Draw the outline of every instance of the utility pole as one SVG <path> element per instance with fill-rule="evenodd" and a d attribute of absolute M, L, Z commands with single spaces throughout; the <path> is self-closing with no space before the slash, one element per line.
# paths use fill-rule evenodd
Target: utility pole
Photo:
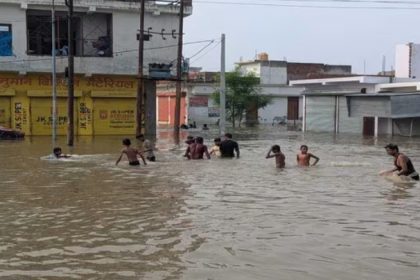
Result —
<path fill-rule="evenodd" d="M 68 104 L 67 113 L 68 117 L 67 138 L 67 146 L 73 146 L 74 140 L 74 53 L 73 30 L 73 0 L 66 0 L 66 5 L 68 8 L 68 17 L 67 21 L 68 27 Z"/>
<path fill-rule="evenodd" d="M 57 106 L 56 101 L 57 97 L 56 90 L 56 31 L 55 27 L 56 23 L 55 16 L 55 4 L 54 0 L 52 0 L 52 7 L 51 14 L 52 26 L 51 24 L 52 30 L 52 143 L 53 149 L 56 145 L 57 133 Z"/>
<path fill-rule="evenodd" d="M 222 34 L 221 41 L 221 65 L 220 86 L 220 110 L 219 129 L 220 135 L 224 135 L 225 133 L 226 119 L 226 91 L 225 70 L 225 34 Z"/>
<path fill-rule="evenodd" d="M 143 108 L 144 86 L 143 61 L 144 59 L 144 27 L 145 5 L 145 0 L 141 0 L 140 11 L 140 22 L 139 39 L 138 62 L 138 78 L 137 89 L 136 112 L 136 136 L 142 134 L 143 114 Z"/>
<path fill-rule="evenodd" d="M 179 145 L 179 139 L 181 111 L 181 102 L 182 70 L 182 64 L 183 42 L 183 31 L 184 9 L 184 0 L 180 0 L 179 26 L 178 44 L 177 67 L 176 93 L 175 116 L 174 121 L 175 119 L 174 126 L 174 133 L 175 143 Z"/>

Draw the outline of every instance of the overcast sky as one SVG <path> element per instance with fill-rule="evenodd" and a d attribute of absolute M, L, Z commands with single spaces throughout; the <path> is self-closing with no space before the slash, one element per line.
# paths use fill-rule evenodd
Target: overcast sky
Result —
<path fill-rule="evenodd" d="M 399 4 L 390 7 L 415 7 L 416 9 L 407 10 L 329 9 L 281 7 L 257 6 L 242 6 L 201 3 L 197 0 L 193 4 L 193 15 L 185 19 L 185 42 L 219 38 L 221 33 L 225 33 L 227 40 L 227 68 L 232 69 L 235 62 L 241 59 L 246 60 L 254 59 L 256 52 L 268 52 L 270 60 L 281 60 L 286 59 L 291 62 L 315 62 L 333 64 L 347 64 L 353 66 L 353 72 L 363 74 L 366 65 L 366 74 L 373 74 L 382 70 L 382 56 L 386 56 L 387 71 L 394 65 L 395 45 L 400 43 L 415 42 L 420 43 L 420 2 L 410 0 L 418 5 Z M 193 66 L 199 66 L 208 71 L 218 71 L 220 66 L 220 47 L 213 44 L 191 60 Z M 352 6 L 391 6 L 384 4 L 371 4 L 361 3 L 355 4 L 306 2 L 306 5 Z M 255 3 L 295 4 L 299 1 L 293 2 L 281 0 L 230 0 L 245 3 L 251 1 Z M 185 47 L 184 53 L 186 57 L 190 57 L 207 44 L 189 45 Z M 219 1 L 230 2 L 227 0 L 212 0 Z"/>

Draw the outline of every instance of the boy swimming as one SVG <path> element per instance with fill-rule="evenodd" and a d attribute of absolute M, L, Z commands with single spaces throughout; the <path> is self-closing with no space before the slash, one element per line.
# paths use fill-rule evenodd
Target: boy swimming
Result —
<path fill-rule="evenodd" d="M 266 159 L 275 157 L 276 167 L 279 168 L 284 168 L 285 166 L 285 155 L 282 153 L 279 145 L 273 145 L 268 152 L 266 156 Z"/>
<path fill-rule="evenodd" d="M 298 166 L 304 167 L 309 166 L 311 165 L 310 163 L 310 159 L 314 157 L 315 161 L 312 165 L 313 167 L 315 165 L 318 163 L 319 159 L 318 157 L 310 153 L 308 153 L 308 146 L 304 145 L 303 144 L 300 148 L 300 152 L 297 155 L 297 162 Z"/>
<path fill-rule="evenodd" d="M 62 149 L 60 147 L 56 147 L 53 149 L 53 153 L 54 155 L 57 159 L 60 158 L 69 158 L 72 156 L 67 155 L 62 153 Z"/>
<path fill-rule="evenodd" d="M 130 139 L 126 139 L 123 139 L 122 143 L 125 147 L 122 149 L 121 154 L 117 161 L 116 162 L 116 166 L 120 162 L 124 154 L 127 156 L 129 163 L 129 165 L 134 166 L 139 166 L 140 164 L 139 159 L 138 161 L 137 155 L 139 155 L 145 165 L 147 165 L 147 164 L 144 157 L 143 156 L 138 150 L 131 147 L 130 148 L 131 143 Z"/>

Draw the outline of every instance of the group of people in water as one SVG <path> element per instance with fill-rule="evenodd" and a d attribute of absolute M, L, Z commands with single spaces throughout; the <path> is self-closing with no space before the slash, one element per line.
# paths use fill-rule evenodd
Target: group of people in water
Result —
<path fill-rule="evenodd" d="M 199 160 L 204 159 L 204 155 L 208 160 L 213 156 L 223 158 L 240 158 L 240 152 L 238 143 L 232 139 L 232 134 L 226 133 L 223 138 L 218 137 L 214 139 L 214 146 L 209 150 L 202 137 L 198 137 L 188 136 L 186 141 L 187 147 L 183 156 L 190 160 Z M 138 157 L 142 160 L 143 164 L 147 165 L 147 160 L 152 162 L 156 161 L 153 144 L 142 134 L 136 137 L 139 142 L 139 148 L 132 148 L 130 138 L 123 139 L 122 143 L 124 147 L 121 151 L 120 155 L 116 162 L 117 166 L 125 154 L 127 158 L 130 166 L 139 166 L 140 164 Z M 419 181 L 419 175 L 416 171 L 410 159 L 404 154 L 399 152 L 398 146 L 393 144 L 389 144 L 385 147 L 387 154 L 394 157 L 394 168 L 380 173 L 380 175 L 387 176 L 391 175 L 404 176 L 409 179 Z M 308 145 L 302 145 L 296 157 L 297 165 L 304 167 L 316 165 L 320 159 L 313 154 L 308 152 Z M 273 145 L 266 154 L 266 159 L 275 158 L 276 167 L 281 169 L 285 167 L 285 162 L 286 158 L 279 145 Z M 53 150 L 55 158 L 67 158 L 71 156 L 63 154 L 61 148 L 57 147 Z M 314 161 L 311 163 L 311 158 Z"/>

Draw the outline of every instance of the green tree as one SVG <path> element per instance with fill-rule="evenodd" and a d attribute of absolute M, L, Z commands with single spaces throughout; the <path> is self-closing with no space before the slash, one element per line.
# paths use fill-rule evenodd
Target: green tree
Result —
<path fill-rule="evenodd" d="M 226 73 L 226 119 L 232 123 L 233 127 L 236 127 L 236 123 L 237 121 L 240 127 L 245 114 L 248 110 L 263 108 L 270 102 L 270 98 L 267 96 L 260 95 L 260 79 L 251 73 L 243 75 L 238 68 L 233 71 Z M 213 95 L 213 100 L 220 105 L 220 92 L 215 92 Z"/>

